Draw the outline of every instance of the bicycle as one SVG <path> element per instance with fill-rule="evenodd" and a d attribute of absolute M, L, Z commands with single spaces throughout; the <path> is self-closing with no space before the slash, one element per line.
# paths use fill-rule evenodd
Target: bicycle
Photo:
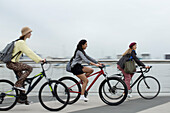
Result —
<path fill-rule="evenodd" d="M 151 76 L 145 76 L 145 74 L 149 72 L 152 67 L 151 65 L 150 68 L 147 69 L 147 68 L 140 67 L 140 71 L 136 71 L 135 73 L 141 73 L 141 75 L 130 85 L 131 89 L 133 88 L 136 83 L 137 85 L 137 91 L 140 96 L 145 99 L 153 99 L 158 96 L 158 95 L 160 92 L 160 84 L 159 82 L 155 77 Z M 124 80 L 124 76 L 121 72 L 120 74 L 116 74 L 112 75 L 115 76 L 115 75 L 120 77 L 123 81 Z M 137 83 L 138 81 L 138 85 Z"/>
<path fill-rule="evenodd" d="M 69 92 L 65 84 L 57 80 L 52 80 L 46 76 L 45 70 L 46 71 L 48 71 L 44 69 L 44 64 L 47 64 L 47 62 L 42 62 L 44 63 L 41 63 L 42 72 L 38 74 L 31 78 L 27 78 L 24 82 L 24 88 L 27 84 L 28 86 L 28 88 L 25 94 L 23 91 L 15 89 L 14 87 L 14 83 L 10 82 L 12 81 L 6 80 L 4 79 L 0 80 L 0 111 L 5 111 L 10 109 L 14 107 L 19 99 L 26 100 L 28 95 L 40 81 L 41 79 L 45 77 L 47 81 L 41 87 L 39 91 L 39 100 L 42 106 L 46 109 L 52 111 L 58 111 L 62 109 L 66 106 L 68 102 L 70 97 Z M 65 101 L 61 103 L 59 100 L 60 100 L 60 98 L 64 99 Z M 32 81 L 35 80 L 36 77 L 37 78 L 35 82 Z"/>
<path fill-rule="evenodd" d="M 98 68 L 100 68 L 100 71 L 97 72 L 88 76 L 87 78 L 91 77 L 95 75 L 97 75 L 90 85 L 89 86 L 85 92 L 85 97 L 87 97 L 88 93 L 88 92 L 94 84 L 98 78 L 102 75 L 103 75 L 105 79 L 102 81 L 99 87 L 99 95 L 102 101 L 107 104 L 110 105 L 115 106 L 121 104 L 126 99 L 128 91 L 127 88 L 126 83 L 125 85 L 124 81 L 117 77 L 108 77 L 106 71 L 105 65 L 101 65 L 103 66 Z M 82 84 L 82 81 L 78 82 L 75 78 L 68 76 L 58 79 L 60 81 L 66 84 L 69 90 L 70 94 L 70 99 L 68 103 L 68 104 L 72 104 L 76 102 L 80 98 L 81 92 L 81 88 L 80 84 Z M 64 101 L 62 100 L 61 100 L 59 101 Z"/>

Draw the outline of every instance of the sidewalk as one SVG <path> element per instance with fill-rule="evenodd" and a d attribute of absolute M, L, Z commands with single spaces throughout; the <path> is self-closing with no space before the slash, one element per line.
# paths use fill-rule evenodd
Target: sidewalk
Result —
<path fill-rule="evenodd" d="M 121 105 L 115 106 L 109 106 L 102 102 L 97 94 L 95 97 L 94 95 L 92 96 L 89 95 L 89 102 L 78 101 L 78 102 L 72 105 L 70 105 L 66 106 L 63 110 L 57 112 L 60 113 L 126 113 L 161 113 L 170 113 L 170 96 L 160 96 L 152 100 L 145 100 L 141 98 L 138 96 L 133 96 L 133 98 L 128 99 L 123 103 Z M 3 113 L 28 113 L 32 112 L 41 113 L 48 113 L 51 111 L 48 111 L 42 107 L 40 103 L 37 101 L 32 104 L 28 106 L 24 105 L 18 105 L 16 106 L 12 109 L 8 111 L 4 111 Z M 35 100 L 34 98 L 33 100 Z"/>

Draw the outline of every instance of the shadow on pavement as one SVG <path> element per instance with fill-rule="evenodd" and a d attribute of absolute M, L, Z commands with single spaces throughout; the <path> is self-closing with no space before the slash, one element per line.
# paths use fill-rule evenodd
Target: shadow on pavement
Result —
<path fill-rule="evenodd" d="M 120 105 L 116 106 L 112 106 L 104 105 L 106 106 L 97 107 L 89 109 L 76 111 L 74 112 L 69 112 L 72 113 L 134 113 L 142 111 L 150 108 L 155 107 L 159 105 L 164 104 L 168 102 L 170 102 L 170 97 L 168 96 L 163 96 L 161 97 L 161 96 L 154 99 L 150 100 L 146 100 L 142 98 L 130 100 L 128 101 L 126 101 Z"/>

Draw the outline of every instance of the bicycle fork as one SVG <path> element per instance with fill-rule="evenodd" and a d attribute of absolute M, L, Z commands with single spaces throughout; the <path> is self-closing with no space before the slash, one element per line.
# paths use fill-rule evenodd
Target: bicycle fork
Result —
<path fill-rule="evenodd" d="M 150 89 L 150 88 L 145 79 L 144 77 L 144 82 L 148 89 Z"/>
<path fill-rule="evenodd" d="M 109 91 L 115 94 L 115 88 L 111 86 L 110 81 L 109 83 L 108 77 L 104 74 L 103 74 L 107 83 L 109 87 Z M 118 84 L 118 83 L 117 82 L 117 84 Z"/>
<path fill-rule="evenodd" d="M 56 83 L 53 89 L 50 81 L 49 79 L 48 83 L 50 90 L 54 98 L 55 96 L 56 98 L 56 92 L 55 94 L 54 88 L 57 88 L 57 84 Z"/>

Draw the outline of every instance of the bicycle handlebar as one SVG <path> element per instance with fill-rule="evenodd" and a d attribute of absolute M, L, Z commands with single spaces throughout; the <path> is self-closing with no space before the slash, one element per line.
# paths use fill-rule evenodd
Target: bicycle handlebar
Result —
<path fill-rule="evenodd" d="M 41 62 L 41 67 L 44 71 L 47 71 L 51 66 L 50 62 L 46 61 L 45 62 Z M 44 66 L 43 68 L 44 64 L 50 64 L 50 66 L 46 69 L 44 70 Z"/>
<path fill-rule="evenodd" d="M 103 63 L 102 66 L 99 66 L 100 69 L 102 69 L 106 67 Z"/>
<path fill-rule="evenodd" d="M 151 65 L 150 67 L 146 69 L 146 73 L 148 73 L 152 67 Z"/>
<path fill-rule="evenodd" d="M 148 73 L 152 67 L 153 66 L 149 66 L 149 68 L 146 68 L 142 66 L 138 66 L 140 67 L 140 71 L 137 71 L 138 73 L 143 72 Z M 141 70 L 144 69 L 146 70 Z"/>
<path fill-rule="evenodd" d="M 50 63 L 47 61 L 43 62 L 41 62 L 42 67 L 44 64 Z"/>

